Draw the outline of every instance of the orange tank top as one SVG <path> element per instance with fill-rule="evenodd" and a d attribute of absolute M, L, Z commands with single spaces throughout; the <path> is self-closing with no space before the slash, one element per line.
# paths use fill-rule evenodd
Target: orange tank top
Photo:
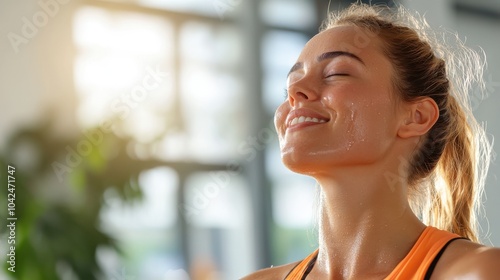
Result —
<path fill-rule="evenodd" d="M 451 241 L 463 238 L 458 235 L 429 226 L 428 226 L 422 233 L 410 251 L 406 256 L 385 279 L 388 280 L 396 279 L 415 280 L 429 279 L 432 272 L 439 258 Z M 304 280 L 312 269 L 316 260 L 318 253 L 318 249 L 310 255 L 291 270 L 284 280 Z"/>

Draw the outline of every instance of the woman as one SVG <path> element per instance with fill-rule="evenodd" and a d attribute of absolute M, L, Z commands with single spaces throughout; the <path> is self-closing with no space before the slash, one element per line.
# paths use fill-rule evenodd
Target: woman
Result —
<path fill-rule="evenodd" d="M 321 187 L 319 233 L 319 248 L 303 261 L 259 271 L 245 278 L 249 279 L 500 279 L 500 249 L 479 245 L 475 225 L 475 208 L 488 166 L 490 147 L 483 130 L 475 120 L 467 106 L 466 92 L 471 80 L 481 81 L 481 65 L 476 54 L 464 47 L 454 52 L 444 52 L 440 46 L 431 47 L 429 36 L 419 27 L 412 28 L 399 21 L 409 16 L 402 8 L 394 15 L 386 9 L 356 4 L 340 14 L 331 16 L 321 32 L 308 42 L 288 76 L 287 99 L 276 111 L 275 120 L 284 164 L 292 171 L 314 177 Z M 466 76 L 461 81 L 458 74 Z M 412 17 L 407 22 L 415 23 Z"/>

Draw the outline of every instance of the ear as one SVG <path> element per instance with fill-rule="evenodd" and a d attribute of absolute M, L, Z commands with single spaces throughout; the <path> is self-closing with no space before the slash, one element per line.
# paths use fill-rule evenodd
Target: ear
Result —
<path fill-rule="evenodd" d="M 402 119 L 402 123 L 398 130 L 398 136 L 402 138 L 406 138 L 415 137 L 421 136 L 425 134 L 430 130 L 437 120 L 439 116 L 439 109 L 436 103 L 432 98 L 428 97 L 423 98 L 406 104 L 405 107 L 406 107 L 405 114 Z"/>

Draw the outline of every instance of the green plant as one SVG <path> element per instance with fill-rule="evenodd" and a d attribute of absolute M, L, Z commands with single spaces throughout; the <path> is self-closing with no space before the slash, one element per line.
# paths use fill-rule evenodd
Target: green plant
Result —
<path fill-rule="evenodd" d="M 68 157 L 68 151 L 75 150 L 84 141 L 90 143 L 85 136 L 64 139 L 56 137 L 52 134 L 51 124 L 47 121 L 41 125 L 19 131 L 12 136 L 7 143 L 7 149 L 0 154 L 0 175 L 1 185 L 7 182 L 7 165 L 15 166 L 15 206 L 16 227 L 15 250 L 16 261 L 15 272 L 8 271 L 9 264 L 4 262 L 4 267 L 7 274 L 14 279 L 39 280 L 52 280 L 61 278 L 60 268 L 68 269 L 81 280 L 99 279 L 102 275 L 102 270 L 96 260 L 97 249 L 102 246 L 111 247 L 119 252 L 119 246 L 113 238 L 99 228 L 99 215 L 103 202 L 103 193 L 112 187 L 124 201 L 131 202 L 141 199 L 141 190 L 138 184 L 138 176 L 142 171 L 163 164 L 157 161 L 143 161 L 129 157 L 125 148 L 132 143 L 133 139 L 123 139 L 111 133 L 104 133 L 98 128 L 88 131 L 87 135 L 94 133 L 102 135 L 102 139 L 94 142 L 81 158 L 80 163 L 69 166 L 65 161 Z M 7 201 L 7 186 L 0 189 L 0 201 Z M 5 222 L 8 214 L 6 206 L 0 208 L 0 219 Z M 0 234 L 8 234 L 8 228 L 4 226 L 0 228 Z"/>

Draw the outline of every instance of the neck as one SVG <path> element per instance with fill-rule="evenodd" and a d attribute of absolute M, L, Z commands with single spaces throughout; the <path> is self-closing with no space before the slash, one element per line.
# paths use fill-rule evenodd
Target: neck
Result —
<path fill-rule="evenodd" d="M 315 274 L 343 279 L 364 279 L 388 275 L 410 250 L 425 227 L 412 212 L 407 202 L 406 186 L 401 185 L 399 180 L 388 181 L 387 173 L 374 171 L 373 176 L 367 176 L 367 171 L 357 174 L 346 172 L 334 179 L 330 178 L 317 178 L 322 188 L 320 210 L 319 237 L 319 252 Z"/>

